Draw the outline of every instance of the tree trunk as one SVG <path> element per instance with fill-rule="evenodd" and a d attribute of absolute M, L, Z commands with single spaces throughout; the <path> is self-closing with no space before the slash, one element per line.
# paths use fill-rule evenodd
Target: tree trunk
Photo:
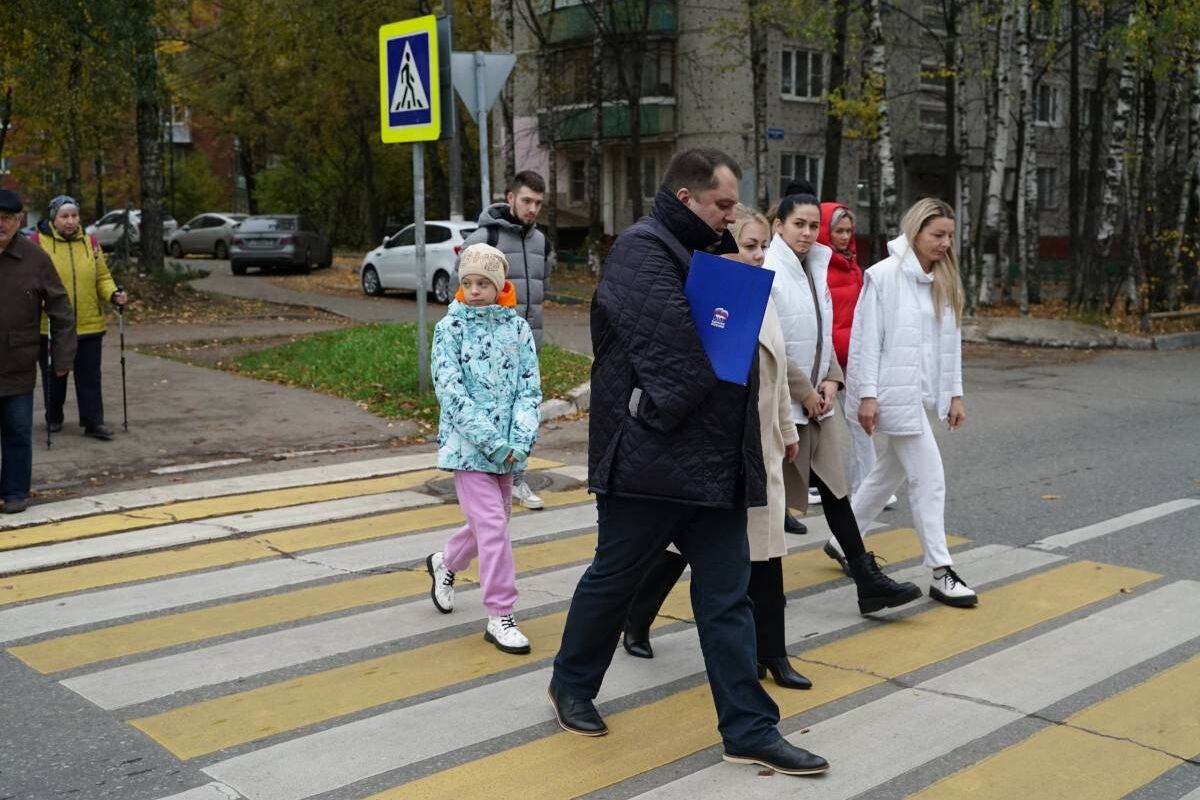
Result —
<path fill-rule="evenodd" d="M 96 184 L 96 192 L 94 202 L 94 214 L 98 218 L 107 212 L 104 188 L 104 162 L 102 153 L 97 153 L 94 158 L 93 162 L 93 166 Z"/>
<path fill-rule="evenodd" d="M 161 105 L 161 85 L 156 51 L 157 37 L 154 22 L 154 0 L 133 0 L 127 7 L 130 12 L 133 35 L 133 70 L 136 98 L 136 128 L 141 196 L 141 222 L 139 267 L 142 272 L 157 273 L 163 269 L 163 215 L 164 191 L 161 147 L 163 136 Z"/>
<path fill-rule="evenodd" d="M 592 125 L 589 155 L 586 178 L 589 209 L 589 225 L 587 258 L 589 270 L 592 274 L 599 275 L 601 267 L 601 238 L 603 231 L 601 190 L 602 147 L 601 143 L 603 119 L 603 47 L 601 37 L 595 36 L 592 46 L 591 73 L 589 77 L 592 106 Z"/>
<path fill-rule="evenodd" d="M 965 307 L 966 315 L 973 317 L 975 312 L 975 274 L 973 237 L 971 212 L 972 198 L 970 173 L 968 159 L 970 140 L 966 119 L 965 62 L 961 37 L 955 27 L 953 56 L 955 108 L 954 125 L 958 141 L 957 157 L 955 173 L 957 186 L 956 187 L 958 251 L 961 260 L 960 273 L 964 281 Z"/>
<path fill-rule="evenodd" d="M 1132 53 L 1126 53 L 1121 67 L 1116 106 L 1112 113 L 1111 131 L 1106 154 L 1103 194 L 1100 200 L 1093 251 L 1096 262 L 1094 266 L 1100 275 L 1104 275 L 1116 232 L 1117 215 L 1124 175 L 1124 162 L 1134 95 L 1136 66 Z M 1135 16 L 1131 11 L 1127 23 L 1131 28 L 1136 21 Z M 1101 286 L 1096 286 L 1093 291 L 1101 291 Z M 1131 242 L 1132 249 L 1136 250 L 1136 244 Z"/>
<path fill-rule="evenodd" d="M 645 54 L 644 45 L 632 48 L 633 52 L 628 55 L 631 60 L 631 72 L 627 86 L 627 97 L 628 117 L 630 128 L 630 156 L 626 163 L 632 165 L 632 169 L 627 169 L 627 189 L 631 210 L 632 220 L 637 221 L 643 214 L 643 194 L 641 188 L 642 162 L 641 102 L 641 87 Z"/>
<path fill-rule="evenodd" d="M 945 162 L 950 172 L 948 186 L 957 194 L 960 163 L 960 156 L 958 152 L 959 136 L 957 121 L 958 111 L 957 99 L 961 66 L 959 58 L 958 9 L 958 0 L 946 0 L 943 4 L 945 11 L 943 18 L 946 31 L 946 35 L 943 41 L 943 64 L 945 69 L 951 73 L 943 78 L 945 87 L 944 96 L 944 110 L 946 117 L 946 134 L 944 146 Z"/>
<path fill-rule="evenodd" d="M 986 89 L 983 93 L 985 134 L 981 162 L 983 177 L 979 202 L 975 204 L 971 243 L 973 274 L 967 278 L 972 291 L 967 300 L 972 315 L 978 306 L 980 293 L 985 281 L 984 267 L 987 242 L 984 236 L 987 187 L 987 179 L 994 156 L 997 139 L 995 134 L 998 102 L 998 71 L 996 67 L 999 58 L 1000 32 L 998 27 L 994 47 L 989 52 L 991 60 L 984 68 L 989 75 Z"/>
<path fill-rule="evenodd" d="M 768 86 L 767 61 L 769 55 L 767 28 L 759 15 L 763 0 L 748 0 L 750 62 L 752 79 L 755 188 L 755 202 L 758 208 L 765 211 L 770 205 L 771 192 L 768 182 L 769 143 L 767 137 Z"/>
<path fill-rule="evenodd" d="M 1191 84 L 1189 94 L 1188 109 L 1189 127 L 1182 135 L 1182 151 L 1187 154 L 1184 171 L 1179 186 L 1178 206 L 1175 224 L 1177 234 L 1169 263 L 1169 268 L 1165 277 L 1165 305 L 1168 310 L 1177 310 L 1180 304 L 1180 277 L 1182 273 L 1183 244 L 1188 220 L 1189 205 L 1193 187 L 1197 173 L 1200 168 L 1200 54 L 1193 50 L 1190 60 Z"/>
<path fill-rule="evenodd" d="M 373 245 L 383 239 L 383 222 L 375 176 L 375 167 L 371 143 L 371 136 L 367 129 L 362 116 L 357 116 L 356 121 L 357 141 L 360 153 L 363 187 L 367 209 L 368 244 Z"/>
<path fill-rule="evenodd" d="M 1016 233 L 1019 263 L 1018 302 L 1020 314 L 1028 316 L 1030 300 L 1030 283 L 1037 268 L 1039 229 L 1036 126 L 1035 122 L 1036 102 L 1030 41 L 1031 27 L 1030 0 L 1019 0 L 1017 19 L 1017 55 L 1020 66 L 1020 115 L 1021 125 L 1018 148 L 1020 165 L 1019 172 Z"/>
<path fill-rule="evenodd" d="M 13 89 L 10 85 L 5 91 L 3 101 L 0 105 L 0 160 L 3 160 L 8 132 L 11 126 L 13 102 Z"/>
<path fill-rule="evenodd" d="M 510 185 L 518 169 L 516 162 L 513 99 L 514 80 L 506 80 L 501 96 L 501 105 L 504 128 L 505 180 L 505 190 Z M 504 46 L 507 51 L 514 52 L 515 32 L 515 15 L 514 0 L 502 0 L 505 42 Z"/>
<path fill-rule="evenodd" d="M 1081 256 L 1082 232 L 1080 228 L 1082 192 L 1079 170 L 1081 146 L 1080 92 L 1080 50 L 1081 28 L 1079 3 L 1072 2 L 1070 6 L 1069 86 L 1068 195 L 1068 205 L 1070 261 L 1070 272 L 1068 284 L 1068 306 L 1073 305 L 1078 296 L 1082 278 L 1083 260 Z"/>
<path fill-rule="evenodd" d="M 65 116 L 64 124 L 65 130 L 65 193 L 82 201 L 82 136 L 80 128 L 82 120 L 79 114 L 73 112 L 80 107 L 83 75 L 83 53 L 84 35 L 82 31 L 75 31 L 72 36 L 70 52 L 71 56 L 68 68 L 68 85 L 66 89 L 66 101 L 72 111 Z M 64 189 L 56 187 L 55 194 Z"/>
<path fill-rule="evenodd" d="M 825 162 L 820 191 L 822 200 L 835 200 L 839 197 L 840 173 L 840 162 L 843 133 L 843 118 L 841 114 L 834 111 L 831 103 L 826 118 L 824 149 Z M 830 56 L 830 68 L 827 90 L 830 94 L 841 93 L 845 84 L 845 66 L 848 41 L 849 0 L 834 0 L 834 35 L 835 39 Z M 762 55 L 765 62 L 766 53 Z"/>
<path fill-rule="evenodd" d="M 995 247 L 995 255 L 993 259 L 984 258 L 984 274 L 979 287 L 979 303 L 985 305 L 992 304 L 998 279 L 1006 272 L 1003 268 L 1006 252 L 1000 231 L 1001 219 L 1001 207 L 1008 156 L 1011 95 L 1013 0 L 1005 0 L 999 26 L 999 42 L 996 72 L 997 90 L 995 132 L 995 143 L 989 168 L 986 194 L 983 239 L 985 248 Z"/>
<path fill-rule="evenodd" d="M 1100 204 L 1104 187 L 1104 176 L 1101 169 L 1101 161 L 1104 142 L 1104 124 L 1111 70 L 1108 50 L 1104 50 L 1096 69 L 1096 86 L 1089 106 L 1090 124 L 1085 191 L 1082 203 L 1084 208 L 1094 210 Z M 1080 246 L 1082 265 L 1076 305 L 1094 311 L 1099 309 L 1103 292 L 1103 278 L 1105 266 L 1095 247 L 1099 226 L 1099 214 L 1087 213 L 1083 219 Z M 1110 25 L 1109 7 L 1106 2 L 1103 13 L 1103 25 L 1106 30 Z"/>
<path fill-rule="evenodd" d="M 887 93 L 887 66 L 886 47 L 883 33 L 881 8 L 882 0 L 870 0 L 871 16 L 869 34 L 870 47 L 869 68 L 873 87 L 877 94 L 878 138 L 878 156 L 880 164 L 880 186 L 881 208 L 885 236 L 896 235 L 899 221 L 895 163 Z"/>
<path fill-rule="evenodd" d="M 1141 257 L 1133 262 L 1134 267 L 1128 300 L 1131 305 L 1137 308 L 1139 316 L 1145 319 L 1151 292 L 1147 264 L 1156 264 L 1159 257 L 1158 243 L 1160 198 L 1157 187 L 1158 138 L 1157 133 L 1158 83 L 1147 67 L 1141 81 L 1141 107 L 1142 113 L 1140 159 L 1141 165 L 1138 175 L 1136 204 L 1128 207 L 1142 209 L 1141 235 L 1135 245 L 1139 248 Z M 1183 121 L 1174 119 L 1172 127 L 1177 127 Z"/>

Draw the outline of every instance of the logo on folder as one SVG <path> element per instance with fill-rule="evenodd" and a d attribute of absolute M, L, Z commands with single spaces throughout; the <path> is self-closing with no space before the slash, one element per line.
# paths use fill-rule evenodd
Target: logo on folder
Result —
<path fill-rule="evenodd" d="M 718 307 L 714 310 L 712 319 L 710 324 L 713 328 L 724 329 L 728 320 L 730 315 L 729 311 L 722 307 Z"/>

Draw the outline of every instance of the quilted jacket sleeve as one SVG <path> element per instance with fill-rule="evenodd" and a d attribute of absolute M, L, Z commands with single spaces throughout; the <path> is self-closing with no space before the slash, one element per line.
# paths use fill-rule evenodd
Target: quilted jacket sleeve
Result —
<path fill-rule="evenodd" d="M 858 399 L 878 397 L 878 380 L 883 338 L 883 311 L 877 286 L 868 272 L 865 276 L 864 287 L 855 311 L 848 364 L 848 372 L 852 375 L 857 386 Z"/>
<path fill-rule="evenodd" d="M 641 422 L 657 431 L 668 432 L 679 426 L 716 386 L 717 379 L 692 321 L 681 272 L 661 243 L 648 235 L 621 237 L 607 259 L 608 271 L 597 290 L 597 302 L 611 323 L 611 330 L 628 356 L 635 375 L 635 385 L 644 392 L 637 412 Z"/>
<path fill-rule="evenodd" d="M 487 457 L 506 443 L 506 438 L 500 434 L 486 413 L 477 405 L 468 392 L 460 357 L 462 346 L 462 327 L 447 319 L 435 327 L 432 351 L 432 370 L 437 398 L 444 413 L 443 420 L 448 418 L 454 430 Z"/>
<path fill-rule="evenodd" d="M 526 455 L 530 452 L 537 438 L 539 422 L 539 411 L 542 397 L 539 365 L 532 330 L 525 320 L 518 318 L 520 354 L 519 373 L 519 386 L 513 408 L 509 444 L 515 449 Z"/>

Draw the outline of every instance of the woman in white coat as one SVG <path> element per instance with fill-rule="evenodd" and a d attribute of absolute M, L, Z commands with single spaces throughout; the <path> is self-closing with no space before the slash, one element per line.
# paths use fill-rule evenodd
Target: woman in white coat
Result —
<path fill-rule="evenodd" d="M 832 301 L 827 283 L 827 270 L 832 251 L 816 241 L 821 222 L 820 206 L 815 196 L 803 192 L 782 198 L 774 223 L 774 234 L 763 265 L 776 272 L 771 295 L 779 316 L 784 339 L 791 418 L 797 427 L 799 452 L 795 460 L 784 466 L 787 506 L 806 509 L 810 480 L 820 493 L 823 512 L 831 530 L 844 551 L 849 571 L 857 585 L 860 613 L 868 613 L 918 600 L 922 592 L 912 583 L 897 583 L 882 572 L 873 554 L 865 550 L 851 506 L 843 452 L 848 448 L 848 432 L 836 396 L 842 382 L 842 373 L 835 354 L 832 335 Z"/>
<path fill-rule="evenodd" d="M 933 570 L 929 596 L 953 607 L 975 606 L 978 596 L 953 570 L 945 533 L 945 474 L 929 417 L 932 412 L 954 432 L 964 423 L 960 327 L 963 299 L 954 240 L 954 210 L 941 200 L 926 197 L 912 206 L 901 221 L 902 234 L 888 243 L 889 257 L 868 269 L 853 321 L 848 365 L 847 414 L 855 414 L 866 433 L 876 439 L 877 460 L 852 499 L 853 512 L 861 528 L 872 524 L 890 497 L 907 479 L 914 525 L 920 537 L 926 565 Z"/>
<path fill-rule="evenodd" d="M 773 303 L 769 302 L 758 339 L 759 394 L 758 409 L 764 463 L 766 467 L 768 506 L 748 509 L 747 529 L 752 567 L 747 593 L 753 602 L 760 679 L 770 672 L 775 682 L 784 688 L 811 689 L 811 682 L 793 668 L 786 652 L 782 558 L 787 552 L 784 531 L 785 497 L 783 466 L 796 458 L 798 433 L 792 419 L 783 336 Z M 627 617 L 622 645 L 632 656 L 653 658 L 648 629 L 686 564 L 680 555 L 667 549 L 643 581 Z M 731 231 L 740 251 L 725 257 L 761 268 L 770 232 L 768 222 L 759 212 L 739 204 Z"/>

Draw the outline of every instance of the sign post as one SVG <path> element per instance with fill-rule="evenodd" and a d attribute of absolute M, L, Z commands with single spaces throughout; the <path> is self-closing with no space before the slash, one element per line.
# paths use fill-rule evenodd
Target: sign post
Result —
<path fill-rule="evenodd" d="M 437 18 L 432 15 L 380 26 L 379 33 L 380 97 L 381 103 L 381 137 L 384 143 L 413 142 L 412 160 L 414 187 L 414 230 L 417 288 L 417 346 L 419 390 L 424 393 L 429 390 L 429 364 L 427 318 L 425 210 L 424 177 L 424 142 L 437 140 L 441 134 L 441 104 L 439 74 Z"/>
<path fill-rule="evenodd" d="M 479 130 L 479 143 L 482 209 L 486 209 L 491 204 L 490 175 L 488 152 L 487 113 L 496 101 L 516 61 L 514 54 L 474 52 L 455 52 L 452 56 L 452 78 L 455 89 L 477 122 Z"/>

